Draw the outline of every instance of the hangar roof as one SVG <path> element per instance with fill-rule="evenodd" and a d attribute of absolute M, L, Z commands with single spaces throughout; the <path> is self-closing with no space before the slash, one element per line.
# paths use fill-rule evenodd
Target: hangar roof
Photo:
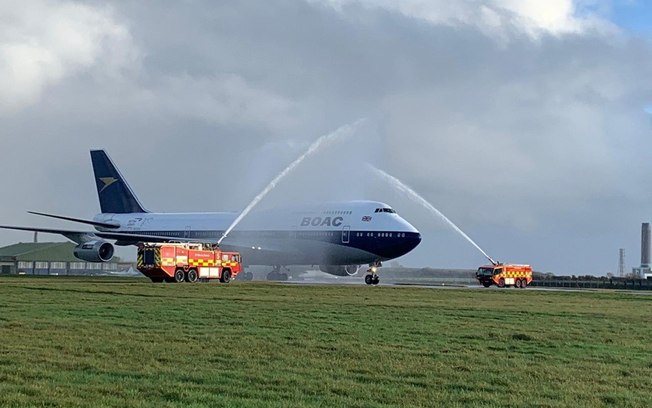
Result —
<path fill-rule="evenodd" d="M 19 243 L 0 248 L 0 260 L 7 261 L 28 261 L 73 262 L 80 262 L 73 254 L 73 250 L 76 244 L 69 242 L 41 242 L 37 243 Z"/>

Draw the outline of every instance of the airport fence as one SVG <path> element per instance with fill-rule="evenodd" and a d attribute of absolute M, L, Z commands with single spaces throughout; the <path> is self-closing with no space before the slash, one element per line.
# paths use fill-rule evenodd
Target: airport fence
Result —
<path fill-rule="evenodd" d="M 534 280 L 529 286 L 544 287 L 572 288 L 601 289 L 643 290 L 652 290 L 652 279 L 626 279 L 622 278 L 602 279 L 548 279 Z"/>

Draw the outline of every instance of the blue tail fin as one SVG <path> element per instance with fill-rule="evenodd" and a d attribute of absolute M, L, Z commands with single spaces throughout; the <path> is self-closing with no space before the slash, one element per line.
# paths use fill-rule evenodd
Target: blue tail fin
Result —
<path fill-rule="evenodd" d="M 144 209 L 122 175 L 120 173 L 104 150 L 91 150 L 91 159 L 95 176 L 98 195 L 102 213 L 144 213 L 149 211 Z"/>

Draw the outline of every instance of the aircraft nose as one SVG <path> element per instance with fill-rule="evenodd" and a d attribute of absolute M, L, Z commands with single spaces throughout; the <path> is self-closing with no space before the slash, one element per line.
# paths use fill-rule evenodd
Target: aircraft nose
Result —
<path fill-rule="evenodd" d="M 421 236 L 419 232 L 405 232 L 405 237 L 401 237 L 399 242 L 392 245 L 386 247 L 382 249 L 379 255 L 386 259 L 390 259 L 397 258 L 408 253 L 418 246 L 421 241 Z"/>

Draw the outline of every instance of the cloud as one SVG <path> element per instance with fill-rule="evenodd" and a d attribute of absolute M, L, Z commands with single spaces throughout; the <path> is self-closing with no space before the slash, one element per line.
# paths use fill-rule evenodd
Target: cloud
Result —
<path fill-rule="evenodd" d="M 283 129 L 289 127 L 295 123 L 294 115 L 301 109 L 289 99 L 253 85 L 245 80 L 242 76 L 234 74 L 220 74 L 204 77 L 194 77 L 184 74 L 177 76 L 165 77 L 150 89 L 154 108 L 178 115 L 186 118 L 199 120 L 215 124 L 239 124 L 258 125 L 270 128 L 278 128 Z"/>
<path fill-rule="evenodd" d="M 101 73 L 108 75 L 119 75 L 120 71 L 127 68 L 137 59 L 138 51 L 134 45 L 126 27 L 116 22 L 110 10 L 105 8 L 96 8 L 76 2 L 64 1 L 33 0 L 29 1 L 5 1 L 0 4 L 0 14 L 3 20 L 0 29 L 0 109 L 5 111 L 18 109 L 37 102 L 42 93 L 49 87 L 66 78 L 99 66 Z"/>
<path fill-rule="evenodd" d="M 590 263 L 597 272 L 615 258 L 619 247 L 637 248 L 638 223 L 648 218 L 652 192 L 645 188 L 652 166 L 647 154 L 651 147 L 649 115 L 643 111 L 652 99 L 652 54 L 650 44 L 613 28 L 596 1 L 386 1 L 354 0 L 178 2 L 168 7 L 148 0 L 114 3 L 109 9 L 101 2 L 18 2 L 4 8 L 15 17 L 0 25 L 1 51 L 16 44 L 49 57 L 7 59 L 32 68 L 14 73 L 1 61 L 2 114 L 0 120 L 9 154 L 2 162 L 7 171 L 0 181 L 18 200 L 0 202 L 0 211 L 16 223 L 35 224 L 22 214 L 25 208 L 90 216 L 97 207 L 87 154 L 89 148 L 106 147 L 147 207 L 164 211 L 238 210 L 316 138 L 360 117 L 369 117 L 369 125 L 345 142 L 314 155 L 273 191 L 262 205 L 280 205 L 305 199 L 377 199 L 390 203 L 420 229 L 426 239 L 403 263 L 414 265 L 470 266 L 484 259 L 437 221 L 362 169 L 367 161 L 405 181 L 498 258 L 534 262 L 540 269 L 585 268 Z M 207 185 L 234 185 L 232 195 Z M 171 195 L 168 186 L 184 186 L 185 194 Z"/>
<path fill-rule="evenodd" d="M 550 0 L 545 2 L 537 0 L 499 0 L 477 1 L 413 0 L 398 1 L 386 0 L 307 0 L 316 3 L 326 3 L 345 15 L 351 8 L 347 6 L 356 5 L 371 9 L 383 9 L 393 12 L 398 12 L 408 17 L 424 21 L 436 25 L 461 26 L 474 27 L 488 35 L 497 36 L 504 40 L 507 31 L 517 30 L 535 38 L 545 34 L 561 35 L 571 33 L 579 33 L 591 30 L 613 33 L 615 27 L 596 13 L 582 13 L 574 0 Z"/>

